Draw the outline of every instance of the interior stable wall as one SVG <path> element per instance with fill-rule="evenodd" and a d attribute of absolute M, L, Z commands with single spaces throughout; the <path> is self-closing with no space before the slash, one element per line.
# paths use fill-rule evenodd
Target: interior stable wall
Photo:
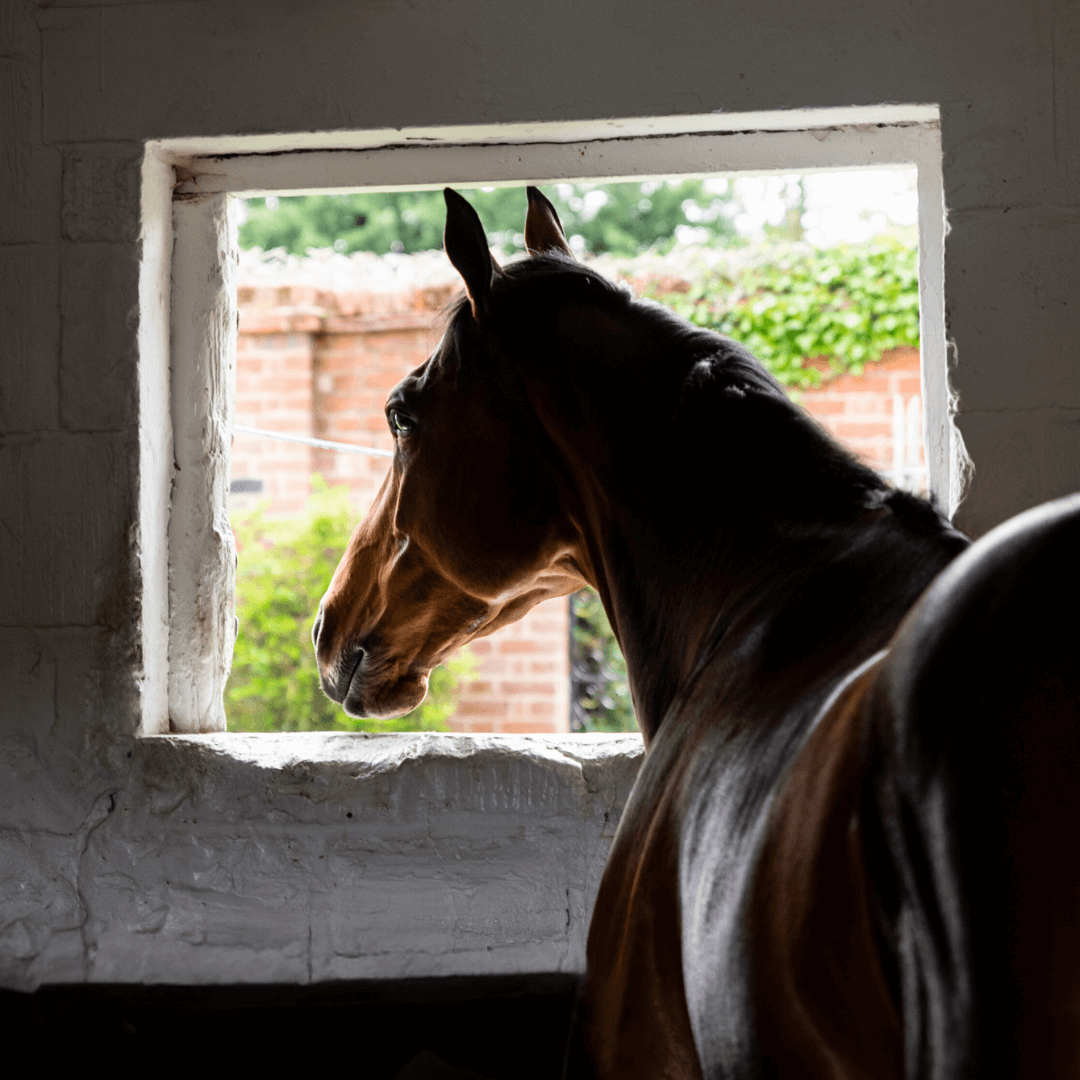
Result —
<path fill-rule="evenodd" d="M 170 222 L 140 212 L 177 178 L 142 165 L 146 140 L 311 132 L 309 146 L 332 145 L 335 132 L 506 123 L 928 103 L 940 106 L 946 208 L 945 297 L 959 428 L 975 471 L 957 520 L 974 534 L 1027 507 L 1080 486 L 1080 8 L 1071 0 L 870 3 L 866 0 L 760 0 L 514 4 L 491 0 L 113 2 L 0 0 L 0 704 L 0 982 L 11 987 L 74 981 L 307 981 L 365 973 L 386 976 L 576 968 L 604 848 L 637 759 L 632 746 L 598 743 L 593 757 L 541 742 L 455 749 L 449 743 L 351 744 L 338 763 L 325 746 L 253 744 L 245 769 L 210 736 L 136 738 L 141 716 L 158 710 L 167 635 L 161 561 L 170 474 L 167 350 Z M 431 856 L 406 871 L 392 860 L 404 846 Z"/>

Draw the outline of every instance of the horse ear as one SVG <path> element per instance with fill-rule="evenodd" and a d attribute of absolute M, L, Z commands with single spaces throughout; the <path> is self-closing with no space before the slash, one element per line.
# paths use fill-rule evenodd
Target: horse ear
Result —
<path fill-rule="evenodd" d="M 487 309 L 492 280 L 499 270 L 490 253 L 485 230 L 474 208 L 458 193 L 447 187 L 444 191 L 447 213 L 444 235 L 444 245 L 447 255 L 464 280 L 474 317 L 478 319 Z"/>
<path fill-rule="evenodd" d="M 552 203 L 535 187 L 527 187 L 528 207 L 525 228 L 525 246 L 530 255 L 539 255 L 558 252 L 573 258 L 573 253 L 566 240 L 559 216 Z"/>

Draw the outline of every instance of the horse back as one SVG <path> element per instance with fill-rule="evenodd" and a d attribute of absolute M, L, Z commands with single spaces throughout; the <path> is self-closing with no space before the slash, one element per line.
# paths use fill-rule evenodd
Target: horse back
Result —
<path fill-rule="evenodd" d="M 866 819 L 879 823 L 895 880 L 883 890 L 894 935 L 903 1010 L 908 1076 L 1005 1075 L 1046 1079 L 1080 1075 L 1080 862 L 1076 843 L 1080 804 L 1080 495 L 1031 510 L 989 534 L 942 573 L 902 625 L 873 691 Z"/>
<path fill-rule="evenodd" d="M 749 1077 L 772 1076 L 848 1080 L 989 1075 L 1053 1078 L 1080 1075 L 1080 864 L 1073 839 L 1080 806 L 1080 496 L 1025 515 L 969 549 L 936 579 L 900 626 L 885 658 L 862 667 L 829 702 L 787 713 L 770 731 L 729 737 L 705 720 L 660 729 L 618 832 L 590 931 L 580 1076 Z"/>

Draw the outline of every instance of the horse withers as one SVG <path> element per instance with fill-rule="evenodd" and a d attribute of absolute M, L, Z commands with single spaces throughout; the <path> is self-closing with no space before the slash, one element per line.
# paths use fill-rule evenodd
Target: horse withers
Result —
<path fill-rule="evenodd" d="M 385 408 L 396 456 L 374 505 L 355 533 L 322 603 L 313 633 L 324 691 L 353 715 L 397 716 L 422 700 L 429 671 L 459 646 L 515 619 L 539 601 L 590 585 L 597 588 L 624 654 L 647 755 L 613 843 L 590 925 L 586 972 L 565 1072 L 571 1077 L 949 1078 L 991 1074 L 1046 1078 L 1080 1074 L 1080 870 L 1069 839 L 1080 814 L 1080 630 L 1080 498 L 1065 499 L 1022 515 L 972 546 L 926 500 L 894 489 L 829 438 L 743 347 L 634 297 L 573 258 L 552 204 L 531 188 L 525 231 L 528 258 L 499 267 L 470 204 L 448 189 L 445 249 L 467 286 L 436 352 L 393 390 Z"/>

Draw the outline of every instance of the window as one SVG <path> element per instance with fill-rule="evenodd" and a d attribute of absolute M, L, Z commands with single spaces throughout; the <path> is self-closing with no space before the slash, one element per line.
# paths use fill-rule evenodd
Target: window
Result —
<path fill-rule="evenodd" d="M 168 567 L 155 563 L 147 579 L 157 583 L 143 617 L 159 636 L 168 627 L 168 670 L 150 674 L 143 731 L 222 731 L 226 725 L 221 701 L 233 640 L 233 555 L 226 511 L 237 315 L 230 196 L 477 185 L 727 174 L 734 172 L 796 172 L 886 164 L 913 164 L 918 168 L 923 409 L 930 487 L 950 512 L 959 497 L 951 467 L 953 441 L 948 416 L 942 280 L 943 205 L 936 109 L 900 106 L 736 116 L 708 116 L 507 127 L 284 138 L 255 137 L 148 146 L 145 227 L 159 239 L 169 215 L 168 192 L 174 190 L 171 211 L 175 240 L 171 259 L 170 372 L 155 371 L 155 378 L 170 377 L 171 424 L 145 434 L 160 461 L 176 465 L 171 479 L 171 507 L 159 496 L 146 504 L 159 536 L 168 520 Z M 168 244 L 158 242 L 143 284 L 166 281 Z M 146 335 L 163 335 L 161 315 L 146 322 Z"/>

